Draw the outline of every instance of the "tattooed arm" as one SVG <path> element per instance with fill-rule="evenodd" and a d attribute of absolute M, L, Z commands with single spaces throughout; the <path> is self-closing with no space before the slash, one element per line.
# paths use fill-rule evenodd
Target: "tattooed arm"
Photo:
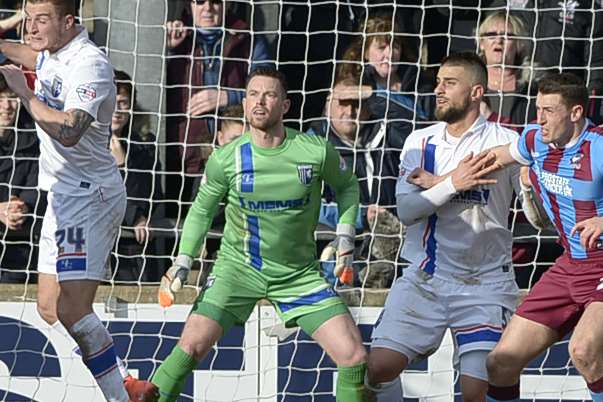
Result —
<path fill-rule="evenodd" d="M 10 88 L 17 94 L 28 111 L 34 120 L 46 133 L 65 147 L 71 147 L 77 144 L 94 119 L 88 112 L 78 109 L 70 109 L 66 111 L 61 111 L 51 108 L 37 98 L 33 92 L 27 86 L 22 71 L 14 66 L 1 66 L 0 71 L 4 76 Z"/>
<path fill-rule="evenodd" d="M 85 111 L 77 109 L 71 109 L 64 112 L 52 109 L 37 99 L 32 92 L 32 96 L 26 100 L 22 99 L 23 103 L 37 124 L 51 137 L 66 147 L 71 147 L 77 144 L 94 119 L 90 114 Z"/>

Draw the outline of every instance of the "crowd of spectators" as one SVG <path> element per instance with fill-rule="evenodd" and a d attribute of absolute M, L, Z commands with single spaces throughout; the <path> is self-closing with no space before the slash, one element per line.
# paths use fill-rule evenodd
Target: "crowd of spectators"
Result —
<path fill-rule="evenodd" d="M 133 80 L 124 71 L 115 71 L 117 103 L 112 122 L 110 148 L 126 184 L 128 199 L 127 210 L 111 263 L 111 279 L 119 283 L 157 282 L 169 263 L 159 257 L 173 253 L 178 228 L 203 181 L 204 164 L 215 147 L 224 146 L 246 130 L 241 104 L 247 73 L 258 67 L 281 65 L 296 89 L 301 78 L 322 90 L 311 93 L 311 106 L 302 106 L 296 93 L 291 96 L 294 104 L 288 117 L 310 135 L 322 135 L 331 142 L 358 177 L 361 197 L 358 220 L 357 285 L 380 288 L 389 286 L 404 262 L 397 260 L 405 232 L 395 213 L 395 192 L 400 152 L 409 133 L 434 121 L 434 72 L 440 58 L 450 52 L 465 50 L 477 51 L 488 67 L 488 91 L 481 111 L 485 117 L 521 132 L 523 126 L 536 118 L 534 98 L 535 83 L 545 72 L 562 68 L 584 75 L 593 96 L 589 108 L 590 118 L 599 123 L 603 114 L 599 95 L 603 89 L 603 44 L 599 12 L 592 9 L 590 1 L 570 1 L 564 7 L 551 9 L 543 0 L 483 0 L 471 6 L 456 0 L 419 2 L 408 0 L 393 6 L 358 7 L 351 1 L 347 15 L 337 8 L 334 29 L 342 29 L 341 38 L 330 47 L 320 43 L 306 48 L 306 62 L 323 57 L 320 67 L 301 61 L 291 63 L 297 43 L 291 34 L 299 24 L 297 4 L 283 5 L 281 39 L 272 44 L 251 30 L 248 17 L 234 11 L 228 2 L 221 0 L 190 0 L 177 20 L 166 21 L 165 133 L 151 132 L 146 112 L 139 107 Z M 3 233 L 0 249 L 1 282 L 35 281 L 37 223 L 44 213 L 45 195 L 37 191 L 37 140 L 29 118 L 5 84 L 0 82 L 0 220 Z M 333 230 L 338 216 L 331 189 L 325 187 L 320 218 L 321 230 Z M 0 35 L 17 38 L 22 16 L 18 10 L 0 21 Z M 312 17 L 304 26 L 310 35 L 329 21 L 332 11 Z M 213 226 L 218 233 L 223 225 L 223 214 L 219 211 Z M 328 264 L 324 264 L 325 274 L 334 281 Z M 210 258 L 216 247 L 207 243 Z"/>

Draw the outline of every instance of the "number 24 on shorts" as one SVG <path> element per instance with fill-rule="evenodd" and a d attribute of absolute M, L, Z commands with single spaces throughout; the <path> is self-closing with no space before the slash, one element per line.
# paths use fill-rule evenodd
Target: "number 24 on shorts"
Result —
<path fill-rule="evenodd" d="M 64 248 L 63 244 L 65 240 L 67 240 L 67 244 L 74 245 L 74 252 L 81 252 L 85 244 L 85 240 L 83 234 L 83 227 L 70 227 L 66 229 L 57 230 L 55 233 L 55 237 L 59 255 L 64 253 Z"/>

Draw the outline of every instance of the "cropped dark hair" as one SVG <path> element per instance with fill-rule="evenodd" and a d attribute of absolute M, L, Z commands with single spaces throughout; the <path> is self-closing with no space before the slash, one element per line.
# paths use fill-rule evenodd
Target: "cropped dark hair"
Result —
<path fill-rule="evenodd" d="M 245 85 L 245 89 L 253 78 L 257 76 L 261 76 L 270 77 L 278 80 L 282 88 L 285 99 L 287 96 L 288 88 L 287 79 L 283 73 L 273 68 L 265 67 L 261 67 L 252 71 L 248 76 Z"/>
<path fill-rule="evenodd" d="M 441 66 L 448 65 L 455 66 L 459 66 L 464 68 L 472 74 L 472 82 L 482 85 L 486 90 L 488 86 L 488 75 L 487 68 L 483 60 L 476 53 L 470 52 L 461 52 L 459 53 L 454 53 L 442 59 Z"/>
<path fill-rule="evenodd" d="M 131 99 L 131 103 L 132 107 L 137 108 L 136 92 L 133 84 L 130 75 L 123 71 L 119 70 L 114 70 L 114 79 L 116 87 L 116 93 L 119 94 L 125 91 Z"/>
<path fill-rule="evenodd" d="M 538 92 L 545 95 L 552 94 L 559 94 L 561 97 L 564 104 L 570 108 L 576 105 L 581 105 L 586 112 L 589 98 L 588 90 L 583 80 L 574 74 L 570 73 L 554 73 L 546 76 L 539 81 L 538 86 Z"/>

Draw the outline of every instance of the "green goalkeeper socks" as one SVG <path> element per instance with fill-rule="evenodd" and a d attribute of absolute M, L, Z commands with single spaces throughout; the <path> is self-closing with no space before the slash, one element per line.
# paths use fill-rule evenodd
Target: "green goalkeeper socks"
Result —
<path fill-rule="evenodd" d="M 349 367 L 338 367 L 338 376 L 336 390 L 336 402 L 364 402 L 364 379 L 366 368 L 366 363 L 362 363 L 357 365 Z"/>
<path fill-rule="evenodd" d="M 197 361 L 185 352 L 177 345 L 176 345 L 170 354 L 160 366 L 153 376 L 151 382 L 159 388 L 160 395 L 159 402 L 171 402 L 176 401 L 187 378 L 197 365 Z"/>

